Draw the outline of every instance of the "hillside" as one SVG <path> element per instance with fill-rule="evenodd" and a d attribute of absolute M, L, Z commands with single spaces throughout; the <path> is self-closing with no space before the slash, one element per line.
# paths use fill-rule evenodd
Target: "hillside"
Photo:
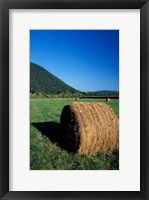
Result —
<path fill-rule="evenodd" d="M 42 67 L 36 64 L 32 63 L 30 63 L 30 89 L 31 93 L 51 94 L 68 93 L 75 93 L 79 92 L 79 91 L 73 88 L 66 84 L 61 80 L 46 70 Z"/>

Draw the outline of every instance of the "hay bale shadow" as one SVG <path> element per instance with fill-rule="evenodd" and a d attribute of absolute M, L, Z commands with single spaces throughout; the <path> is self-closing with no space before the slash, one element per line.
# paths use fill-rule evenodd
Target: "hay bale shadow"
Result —
<path fill-rule="evenodd" d="M 69 152 L 74 153 L 76 152 L 72 149 L 68 148 L 68 147 L 65 140 L 62 138 L 62 134 L 61 123 L 59 123 L 51 121 L 52 122 L 44 122 L 32 123 L 33 126 L 39 130 L 42 134 L 43 135 L 47 136 L 53 144 L 55 144 L 61 148 L 68 151 Z"/>

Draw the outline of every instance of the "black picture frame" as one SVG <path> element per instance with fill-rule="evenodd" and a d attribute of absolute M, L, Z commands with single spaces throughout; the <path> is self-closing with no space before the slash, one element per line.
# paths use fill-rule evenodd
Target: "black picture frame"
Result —
<path fill-rule="evenodd" d="M 149 199 L 149 142 L 148 138 L 149 124 L 147 121 L 149 118 L 148 116 L 149 112 L 149 80 L 148 76 L 149 72 L 149 2 L 146 0 L 0 0 L 0 45 L 0 66 L 0 148 L 0 195 L 1 199 L 44 199 L 87 199 L 85 198 L 91 199 L 95 198 L 100 199 L 136 199 L 145 200 Z M 140 117 L 141 118 L 140 123 L 141 127 L 140 131 L 141 137 L 140 143 L 141 151 L 140 173 L 141 177 L 140 186 L 141 184 L 140 191 L 115 191 L 99 192 L 83 191 L 75 192 L 71 191 L 67 192 L 67 191 L 62 192 L 58 191 L 54 192 L 50 191 L 43 192 L 15 191 L 9 191 L 9 100 L 10 102 L 9 95 L 9 9 L 49 9 L 47 8 L 54 9 L 140 9 L 140 54 L 141 58 L 140 65 L 140 78 L 141 82 L 140 89 L 140 100 L 141 104 Z"/>

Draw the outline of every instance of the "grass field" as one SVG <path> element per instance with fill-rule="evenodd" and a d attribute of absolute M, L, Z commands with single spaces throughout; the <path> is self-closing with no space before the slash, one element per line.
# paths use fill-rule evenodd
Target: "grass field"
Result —
<path fill-rule="evenodd" d="M 69 103 L 76 100 L 68 100 L 64 99 L 58 100 L 50 99 L 46 99 L 31 99 L 30 102 L 30 169 L 33 170 L 119 170 L 119 156 L 118 152 L 113 153 L 113 154 L 109 152 L 96 154 L 96 156 L 91 156 L 79 155 L 67 152 L 65 149 L 61 148 L 59 144 L 60 132 L 60 118 L 61 112 L 64 106 Z M 112 107 L 117 116 L 119 113 L 119 100 L 113 100 L 110 102 L 106 102 L 111 108 Z M 104 102 L 106 100 L 102 100 L 94 99 L 96 100 L 88 99 L 78 101 L 82 102 Z"/>

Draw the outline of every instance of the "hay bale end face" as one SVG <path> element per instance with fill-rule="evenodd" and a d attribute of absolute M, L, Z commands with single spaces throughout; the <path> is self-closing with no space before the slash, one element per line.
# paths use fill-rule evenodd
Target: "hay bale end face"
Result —
<path fill-rule="evenodd" d="M 94 155 L 98 152 L 111 151 L 117 150 L 119 145 L 119 124 L 118 119 L 111 108 L 107 105 L 103 103 L 87 102 L 75 102 L 67 105 L 63 108 L 61 115 L 62 135 L 62 139 L 65 144 L 66 149 L 72 152 L 76 152 L 80 154 Z"/>

